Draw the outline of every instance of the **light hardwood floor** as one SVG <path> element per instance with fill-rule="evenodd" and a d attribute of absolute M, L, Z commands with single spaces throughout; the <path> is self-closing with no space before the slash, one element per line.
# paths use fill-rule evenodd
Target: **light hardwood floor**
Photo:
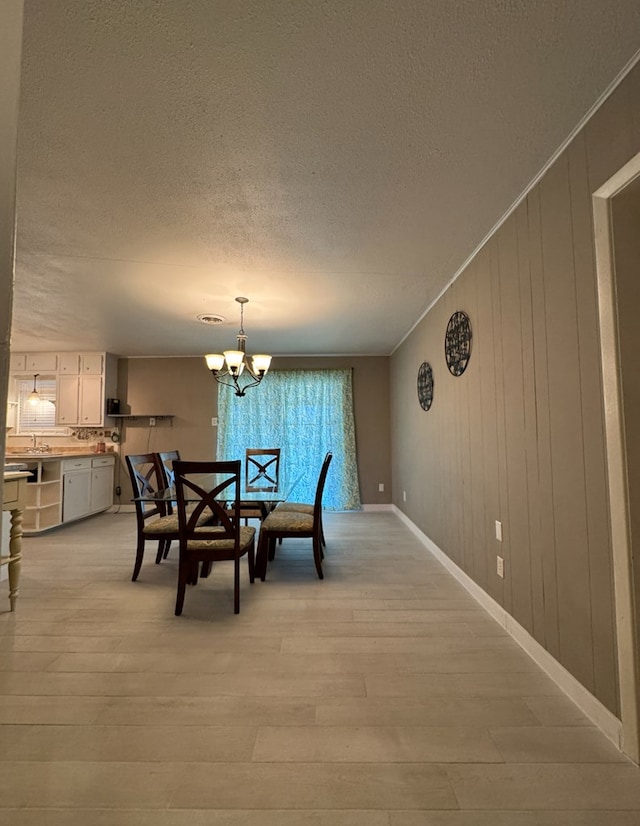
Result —
<path fill-rule="evenodd" d="M 265 582 L 250 586 L 244 564 L 240 616 L 233 615 L 230 563 L 217 564 L 210 578 L 188 588 L 183 616 L 174 617 L 177 548 L 157 567 L 151 543 L 138 582 L 131 583 L 135 527 L 133 514 L 108 514 L 25 541 L 21 590 L 16 613 L 0 613 L 0 824 L 15 826 L 410 826 L 634 826 L 640 825 L 640 772 L 607 741 L 390 512 L 326 515 L 326 580 L 316 579 L 309 541 L 285 540 Z M 8 610 L 6 581 L 0 589 Z"/>

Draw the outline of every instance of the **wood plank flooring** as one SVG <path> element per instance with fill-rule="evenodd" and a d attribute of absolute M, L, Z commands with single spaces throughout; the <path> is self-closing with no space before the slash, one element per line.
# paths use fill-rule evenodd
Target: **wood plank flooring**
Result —
<path fill-rule="evenodd" d="M 326 515 L 327 547 L 324 582 L 316 578 L 309 540 L 284 540 L 264 582 L 250 586 L 244 564 L 240 615 L 233 616 L 231 565 L 218 563 L 208 579 L 187 590 L 183 616 L 174 617 L 177 548 L 157 567 L 151 543 L 138 582 L 132 583 L 135 526 L 133 514 L 107 514 L 25 541 L 18 611 L 0 613 L 0 825 L 23 826 L 406 826 L 636 826 L 640 823 L 640 770 L 623 757 L 435 560 L 391 512 Z M 7 583 L 2 582 L 0 608 L 8 610 Z"/>

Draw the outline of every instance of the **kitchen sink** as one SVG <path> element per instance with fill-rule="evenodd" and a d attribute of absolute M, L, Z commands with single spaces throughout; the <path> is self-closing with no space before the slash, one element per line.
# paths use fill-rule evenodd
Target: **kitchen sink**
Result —
<path fill-rule="evenodd" d="M 4 472 L 12 472 L 23 471 L 27 469 L 27 465 L 23 463 L 11 462 L 6 462 L 4 465 Z"/>

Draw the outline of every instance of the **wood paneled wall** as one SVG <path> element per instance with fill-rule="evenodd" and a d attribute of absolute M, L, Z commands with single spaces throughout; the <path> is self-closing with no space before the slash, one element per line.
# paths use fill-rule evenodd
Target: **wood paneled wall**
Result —
<path fill-rule="evenodd" d="M 602 106 L 392 357 L 391 383 L 393 488 L 395 504 L 612 712 L 619 713 L 613 591 L 591 194 L 640 150 L 640 68 L 636 67 Z M 470 315 L 474 346 L 467 371 L 457 379 L 448 372 L 444 357 L 444 334 L 451 312 L 462 309 Z M 432 364 L 435 379 L 434 404 L 428 413 L 420 409 L 415 392 L 417 369 L 424 359 Z M 505 559 L 505 579 L 496 574 L 496 555 Z M 503 542 L 496 541 L 495 520 L 503 522 Z"/>

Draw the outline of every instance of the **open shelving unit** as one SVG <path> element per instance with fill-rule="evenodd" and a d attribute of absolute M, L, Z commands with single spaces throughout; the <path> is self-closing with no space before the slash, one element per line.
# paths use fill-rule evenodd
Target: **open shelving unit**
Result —
<path fill-rule="evenodd" d="M 59 525 L 61 521 L 62 497 L 62 478 L 60 461 L 45 461 L 31 460 L 26 462 L 27 470 L 33 474 L 32 479 L 28 481 L 26 488 L 27 498 L 24 512 L 23 531 L 27 533 L 35 533 Z"/>

